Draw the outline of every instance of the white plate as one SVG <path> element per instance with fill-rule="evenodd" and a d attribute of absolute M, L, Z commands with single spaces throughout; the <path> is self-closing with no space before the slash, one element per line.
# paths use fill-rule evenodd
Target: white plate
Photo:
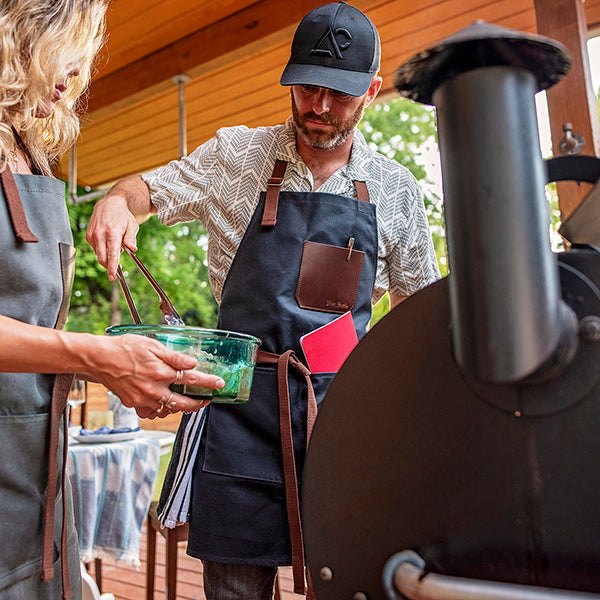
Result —
<path fill-rule="evenodd" d="M 144 430 L 139 430 L 137 431 L 108 434 L 99 434 L 79 435 L 71 436 L 77 441 L 81 443 L 106 443 L 124 441 L 129 440 L 144 434 Z"/>

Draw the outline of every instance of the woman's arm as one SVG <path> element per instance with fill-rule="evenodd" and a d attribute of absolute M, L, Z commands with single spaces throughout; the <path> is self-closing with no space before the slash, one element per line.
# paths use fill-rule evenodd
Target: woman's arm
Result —
<path fill-rule="evenodd" d="M 89 374 L 117 395 L 127 407 L 158 409 L 171 395 L 170 384 L 174 383 L 178 369 L 184 372 L 183 384 L 219 388 L 225 385 L 220 377 L 193 370 L 197 362 L 193 357 L 171 350 L 156 340 L 136 335 L 126 335 L 112 337 L 82 333 L 72 333 L 31 325 L 0 315 L 0 372 L 66 373 L 77 372 Z M 207 404 L 173 393 L 171 410 L 194 411 Z"/>

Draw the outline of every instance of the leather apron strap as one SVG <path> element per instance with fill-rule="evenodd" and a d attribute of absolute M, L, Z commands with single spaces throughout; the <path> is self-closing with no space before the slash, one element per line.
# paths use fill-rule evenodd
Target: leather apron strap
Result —
<path fill-rule="evenodd" d="M 305 563 L 303 537 L 301 523 L 298 488 L 291 421 L 291 415 L 288 380 L 288 366 L 290 365 L 304 377 L 308 388 L 307 425 L 307 448 L 317 415 L 317 403 L 313 387 L 310 378 L 311 372 L 297 357 L 293 351 L 289 350 L 280 355 L 259 350 L 256 363 L 277 364 L 279 407 L 279 414 L 287 512 L 291 543 L 294 592 L 300 594 L 305 594 Z M 314 598 L 314 593 L 309 580 L 308 599 Z"/>
<path fill-rule="evenodd" d="M 13 175 L 8 166 L 0 174 L 1 182 L 15 235 L 18 240 L 23 243 L 35 243 L 39 241 L 37 237 L 32 233 L 28 225 L 26 217 L 18 190 Z"/>
<path fill-rule="evenodd" d="M 55 508 L 55 502 L 58 480 L 57 457 L 61 416 L 63 417 L 65 432 L 68 428 L 67 400 L 74 374 L 58 374 L 55 379 L 51 401 L 50 426 L 48 477 L 44 524 L 41 579 L 46 582 L 52 580 L 54 576 L 53 559 Z M 62 505 L 63 513 L 61 537 L 61 557 L 63 592 L 63 600 L 70 600 L 72 594 L 70 584 L 68 559 L 67 526 L 67 500 L 65 492 L 66 465 L 68 446 L 66 434 L 63 446 L 62 492 Z"/>
<path fill-rule="evenodd" d="M 354 183 L 357 195 L 358 201 L 363 201 L 369 203 L 370 198 L 366 182 L 360 181 L 355 180 Z"/>
<path fill-rule="evenodd" d="M 262 219 L 261 226 L 275 226 L 277 219 L 277 211 L 279 198 L 279 194 L 287 166 L 287 161 L 276 160 L 272 175 L 268 180 Z"/>

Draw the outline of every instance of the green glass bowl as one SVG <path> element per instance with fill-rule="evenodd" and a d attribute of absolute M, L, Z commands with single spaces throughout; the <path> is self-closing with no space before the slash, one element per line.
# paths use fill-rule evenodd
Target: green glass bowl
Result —
<path fill-rule="evenodd" d="M 172 385 L 171 389 L 194 399 L 225 403 L 245 403 L 249 398 L 257 352 L 262 340 L 250 335 L 235 332 L 183 326 L 151 325 L 122 325 L 106 328 L 106 335 L 114 335 L 135 334 L 155 338 L 169 348 L 195 357 L 199 361 L 195 369 L 220 376 L 226 383 L 222 389 L 213 389 L 202 386 Z"/>

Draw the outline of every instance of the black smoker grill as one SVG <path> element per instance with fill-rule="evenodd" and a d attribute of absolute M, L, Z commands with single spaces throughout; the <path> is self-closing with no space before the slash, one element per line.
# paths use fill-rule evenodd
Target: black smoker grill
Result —
<path fill-rule="evenodd" d="M 550 248 L 545 183 L 560 179 L 598 180 L 600 161 L 588 156 L 541 160 L 533 95 L 562 78 L 571 64 L 564 48 L 554 41 L 478 22 L 409 61 L 396 74 L 395 85 L 407 98 L 436 105 L 443 175 L 450 276 L 419 292 L 385 317 L 361 342 L 343 366 L 321 407 L 307 456 L 303 487 L 303 518 L 307 561 L 318 600 L 368 600 L 407 598 L 538 598 L 600 598 L 600 259 L 597 248 L 579 243 L 566 253 L 554 254 Z"/>

